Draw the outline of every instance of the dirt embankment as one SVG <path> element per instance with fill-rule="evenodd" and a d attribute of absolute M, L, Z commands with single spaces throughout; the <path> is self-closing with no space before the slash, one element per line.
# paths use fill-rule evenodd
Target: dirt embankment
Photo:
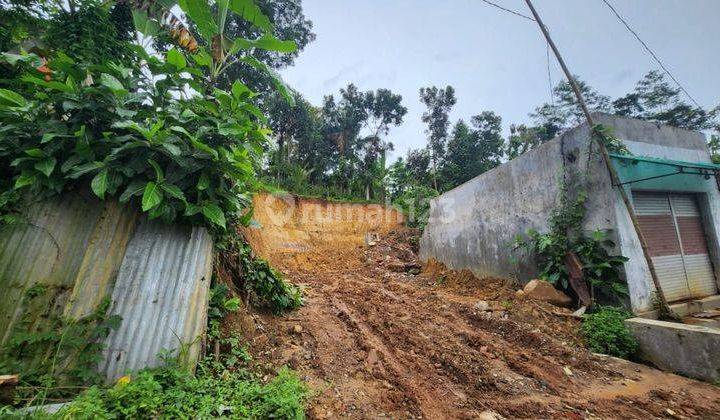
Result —
<path fill-rule="evenodd" d="M 308 409 L 311 418 L 499 418 L 491 415 L 512 418 L 716 418 L 720 415 L 720 393 L 716 387 L 621 360 L 589 354 L 578 335 L 578 320 L 552 314 L 560 309 L 520 298 L 504 279 L 476 279 L 471 273 L 450 271 L 434 263 L 418 274 L 416 250 L 417 232 L 389 225 L 374 246 L 363 246 L 364 228 L 349 226 L 342 231 L 354 234 L 352 240 L 335 228 L 321 233 L 322 223 L 315 224 L 317 231 L 302 231 L 304 224 L 291 224 L 292 231 L 284 234 L 278 225 L 254 238 L 261 253 L 279 264 L 288 279 L 306 288 L 307 305 L 284 318 L 250 313 L 233 321 L 228 327 L 242 329 L 257 364 L 269 369 L 285 363 L 298 371 L 317 392 Z"/>
<path fill-rule="evenodd" d="M 244 235 L 253 246 L 254 251 L 277 267 L 300 268 L 312 269 L 330 264 L 343 263 L 346 259 L 337 259 L 336 254 L 354 254 L 358 248 L 365 243 L 365 235 L 369 233 L 385 234 L 401 226 L 404 219 L 403 214 L 397 210 L 376 204 L 363 204 L 332 202 L 318 199 L 304 198 L 288 194 L 284 195 L 259 194 L 254 197 L 254 219 L 259 225 L 244 229 Z"/>

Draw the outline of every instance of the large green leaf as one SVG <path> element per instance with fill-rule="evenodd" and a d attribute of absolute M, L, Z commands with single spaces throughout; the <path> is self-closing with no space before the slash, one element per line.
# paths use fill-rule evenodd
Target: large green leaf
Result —
<path fill-rule="evenodd" d="M 167 52 L 166 61 L 170 64 L 174 66 L 177 70 L 181 70 L 185 68 L 187 64 L 186 60 L 183 54 L 175 48 L 174 48 Z"/>
<path fill-rule="evenodd" d="M 28 172 L 23 172 L 17 179 L 14 187 L 15 189 L 19 189 L 25 186 L 32 185 L 36 180 L 36 175 Z"/>
<path fill-rule="evenodd" d="M 0 104 L 5 105 L 16 107 L 24 107 L 28 104 L 24 97 L 10 90 L 4 89 L 0 89 Z"/>
<path fill-rule="evenodd" d="M 231 87 L 231 91 L 233 95 L 235 98 L 239 98 L 242 94 L 247 93 L 252 93 L 252 91 L 244 84 L 241 81 L 237 80 L 235 81 L 234 81 Z"/>
<path fill-rule="evenodd" d="M 113 76 L 106 73 L 101 73 L 101 84 L 107 87 L 115 94 L 123 94 L 127 93 L 127 91 L 119 80 Z"/>
<path fill-rule="evenodd" d="M 200 177 L 199 178 L 197 185 L 197 189 L 201 191 L 205 190 L 210 186 L 210 182 L 209 178 L 206 173 L 202 173 Z"/>
<path fill-rule="evenodd" d="M 108 169 L 103 169 L 102 171 L 98 172 L 91 182 L 91 189 L 99 198 L 104 199 L 107 190 L 108 184 Z"/>
<path fill-rule="evenodd" d="M 92 162 L 70 168 L 70 173 L 68 176 L 71 178 L 76 179 L 85 174 L 93 171 L 102 167 L 103 166 L 102 162 L 96 162 Z"/>
<path fill-rule="evenodd" d="M 158 23 L 153 20 L 149 18 L 148 14 L 144 11 L 137 9 L 133 9 L 132 14 L 133 22 L 137 31 L 144 35 L 152 37 L 157 35 L 160 31 L 160 27 Z"/>
<path fill-rule="evenodd" d="M 209 44 L 214 36 L 218 34 L 218 27 L 212 15 L 212 9 L 209 3 L 205 0 L 180 0 L 178 4 L 188 17 L 197 26 L 198 32 Z"/>
<path fill-rule="evenodd" d="M 264 34 L 263 36 L 255 40 L 250 40 L 242 38 L 239 38 L 234 41 L 229 54 L 234 54 L 241 50 L 244 50 L 252 48 L 257 48 L 269 51 L 272 51 L 284 53 L 291 53 L 297 51 L 297 46 L 295 42 L 290 40 L 282 40 L 270 34 Z"/>
<path fill-rule="evenodd" d="M 4 61 L 13 66 L 20 62 L 34 62 L 40 64 L 41 60 L 40 57 L 35 54 L 30 53 L 30 54 L 19 54 L 7 53 L 0 54 L 0 60 Z"/>
<path fill-rule="evenodd" d="M 49 89 L 54 90 L 65 92 L 73 92 L 73 87 L 65 83 L 53 80 L 48 81 L 43 79 L 26 74 L 21 77 L 22 82 L 23 81 L 37 86 L 41 86 Z"/>
<path fill-rule="evenodd" d="M 205 50 L 201 49 L 196 53 L 197 54 L 191 56 L 192 58 L 198 66 L 206 67 L 210 67 L 212 64 L 212 58 Z"/>
<path fill-rule="evenodd" d="M 276 89 L 291 107 L 294 106 L 295 102 L 294 98 L 285 84 L 280 75 L 271 69 L 264 63 L 251 56 L 239 58 L 239 61 L 244 62 L 252 67 L 269 76 L 273 84 Z"/>
<path fill-rule="evenodd" d="M 204 203 L 202 209 L 202 213 L 210 222 L 223 228 L 225 228 L 226 224 L 226 220 L 223 212 L 221 208 L 217 205 L 213 203 Z"/>
<path fill-rule="evenodd" d="M 176 198 L 183 201 L 185 200 L 185 196 L 181 189 L 175 185 L 172 184 L 162 183 L 161 186 L 165 193 L 166 193 L 172 197 Z"/>
<path fill-rule="evenodd" d="M 45 156 L 45 154 L 41 149 L 37 148 L 30 148 L 32 149 L 27 149 L 24 151 L 28 156 L 36 158 L 41 158 Z"/>
<path fill-rule="evenodd" d="M 131 197 L 139 194 L 145 190 L 146 184 L 144 181 L 133 181 L 120 196 L 119 199 L 120 202 L 127 202 Z"/>
<path fill-rule="evenodd" d="M 160 166 L 157 162 L 152 159 L 148 159 L 148 163 L 152 166 L 155 172 L 157 182 L 162 182 L 164 179 L 164 174 Z"/>
<path fill-rule="evenodd" d="M 49 157 L 36 162 L 34 166 L 36 169 L 44 174 L 48 177 L 51 175 L 56 165 L 56 157 Z"/>
<path fill-rule="evenodd" d="M 246 20 L 265 32 L 271 33 L 273 29 L 270 19 L 265 15 L 253 0 L 230 0 L 229 8 L 234 12 L 242 16 Z"/>
<path fill-rule="evenodd" d="M 157 206 L 162 202 L 163 198 L 162 192 L 160 188 L 156 183 L 152 182 L 148 182 L 145 187 L 142 198 L 142 210 L 147 211 Z"/>

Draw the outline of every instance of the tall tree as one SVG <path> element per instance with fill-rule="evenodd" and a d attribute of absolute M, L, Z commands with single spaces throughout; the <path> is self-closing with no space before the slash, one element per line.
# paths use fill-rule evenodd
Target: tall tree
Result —
<path fill-rule="evenodd" d="M 406 164 L 409 172 L 412 176 L 413 180 L 417 183 L 428 187 L 432 187 L 433 180 L 430 168 L 431 168 L 431 159 L 429 150 L 426 148 L 421 149 L 411 149 L 407 155 Z"/>
<path fill-rule="evenodd" d="M 471 118 L 472 129 L 462 120 L 458 121 L 455 125 L 447 145 L 447 151 L 441 168 L 442 190 L 449 190 L 499 165 L 503 155 L 504 140 L 501 134 L 502 128 L 502 119 L 492 111 L 486 111 Z"/>
<path fill-rule="evenodd" d="M 315 149 L 319 127 L 318 112 L 299 93 L 293 92 L 293 101 L 289 102 L 281 95 L 276 93 L 268 97 L 266 101 L 266 106 L 268 113 L 268 123 L 278 146 L 269 164 L 275 169 L 276 175 L 279 180 L 283 177 L 283 171 L 287 169 L 289 165 L 297 164 L 303 167 L 308 165 L 307 159 L 311 157 L 306 154 L 300 156 L 299 151 L 302 146 L 303 151 L 308 149 L 317 151 L 319 158 L 320 152 Z M 293 149 L 297 151 L 293 157 Z"/>
<path fill-rule="evenodd" d="M 560 130 L 559 126 L 549 124 L 541 126 L 529 126 L 522 124 L 517 125 L 513 124 L 510 127 L 510 133 L 507 140 L 505 155 L 508 159 L 513 159 L 534 148 L 541 144 L 553 139 L 557 135 Z"/>
<path fill-rule="evenodd" d="M 449 124 L 449 112 L 456 103 L 455 92 L 453 86 L 447 86 L 444 88 L 431 87 L 421 88 L 419 92 L 421 102 L 428 108 L 422 115 L 421 120 L 427 124 L 426 133 L 428 136 L 428 145 L 432 166 L 433 186 L 438 190 L 437 175 L 438 164 L 443 157 L 445 152 L 445 146 L 447 139 Z"/>
<path fill-rule="evenodd" d="M 545 130 L 559 132 L 565 129 L 576 125 L 584 121 L 584 116 L 575 96 L 571 86 L 567 81 L 563 80 L 556 85 L 553 89 L 553 103 L 545 103 L 538 107 L 530 115 L 534 120 L 538 127 L 545 127 Z M 602 95 L 578 77 L 574 76 L 579 88 L 588 108 L 593 111 L 600 111 L 607 112 L 611 110 L 610 99 L 608 96 Z"/>
<path fill-rule="evenodd" d="M 374 194 L 373 184 L 378 184 L 378 178 L 384 176 L 385 165 L 384 161 L 387 151 L 393 150 L 393 143 L 383 139 L 388 133 L 391 125 L 398 126 L 402 123 L 404 116 L 407 112 L 407 108 L 402 105 L 402 95 L 394 94 L 389 89 L 379 89 L 375 92 L 371 91 L 365 93 L 365 107 L 367 115 L 365 126 L 370 133 L 359 141 L 357 145 L 362 156 L 361 173 L 365 181 L 365 197 L 369 200 Z"/>
<path fill-rule="evenodd" d="M 718 124 L 717 119 L 720 108 L 706 109 L 688 104 L 683 98 L 680 89 L 674 87 L 667 81 L 662 73 L 657 71 L 650 71 L 638 82 L 632 92 L 611 101 L 609 97 L 601 94 L 584 82 L 576 78 L 590 111 L 599 111 L 651 121 L 692 130 L 709 130 Z M 519 125 L 511 125 L 506 152 L 508 158 L 512 159 L 561 133 L 567 129 L 583 121 L 582 113 L 568 82 L 562 81 L 553 90 L 553 102 L 540 105 L 530 115 L 537 124 L 533 126 Z"/>
<path fill-rule="evenodd" d="M 392 143 L 385 139 L 391 127 L 401 124 L 407 110 L 402 104 L 402 97 L 386 89 L 362 92 L 353 83 L 340 90 L 338 99 L 333 95 L 326 96 L 321 111 L 322 126 L 321 133 L 325 143 L 334 145 L 334 158 L 329 168 L 331 174 L 329 178 L 331 183 L 337 184 L 342 192 L 349 192 L 357 188 L 363 190 L 367 199 L 375 195 L 373 185 L 379 185 L 378 178 L 384 177 L 384 157 L 386 152 L 392 149 Z"/>
<path fill-rule="evenodd" d="M 687 103 L 683 100 L 680 88 L 673 88 L 661 72 L 653 70 L 647 73 L 637 84 L 634 90 L 612 102 L 613 110 L 615 114 L 657 122 L 677 127 L 695 130 L 702 130 L 711 128 L 714 124 L 713 120 L 717 114 L 717 109 L 708 111 Z"/>

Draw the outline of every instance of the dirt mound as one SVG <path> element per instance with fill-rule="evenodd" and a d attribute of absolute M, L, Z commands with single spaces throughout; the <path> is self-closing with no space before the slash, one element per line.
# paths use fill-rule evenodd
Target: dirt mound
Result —
<path fill-rule="evenodd" d="M 393 272 L 403 273 L 420 274 L 422 266 L 417 254 L 419 231 L 415 229 L 398 228 L 386 234 L 375 237 L 368 241 L 366 246 L 361 248 L 362 260 L 366 266 L 373 267 L 379 270 L 385 270 Z"/>
<path fill-rule="evenodd" d="M 419 265 L 415 251 L 417 232 L 403 229 L 383 235 L 370 246 L 305 253 L 335 260 L 332 265 L 301 266 L 286 265 L 288 279 L 306 288 L 307 305 L 284 318 L 252 314 L 235 324 L 244 331 L 256 364 L 269 368 L 284 363 L 299 371 L 317 392 L 308 412 L 312 418 L 478 418 L 488 410 L 508 418 L 599 418 L 716 417 L 720 414 L 720 392 L 712 386 L 616 359 L 592 355 L 583 346 L 578 334 L 579 321 L 558 315 L 559 308 L 518 298 L 512 285 L 501 279 L 479 279 L 468 272 L 454 272 L 434 263 L 415 275 Z M 343 270 L 343 258 L 353 261 Z"/>

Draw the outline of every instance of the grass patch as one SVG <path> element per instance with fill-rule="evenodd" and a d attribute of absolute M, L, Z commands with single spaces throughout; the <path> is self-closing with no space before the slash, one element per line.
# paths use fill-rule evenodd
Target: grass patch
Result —
<path fill-rule="evenodd" d="M 266 383 L 247 370 L 216 372 L 206 363 L 201 363 L 195 375 L 175 363 L 170 363 L 163 367 L 143 370 L 131 376 L 122 377 L 111 388 L 91 387 L 55 414 L 37 413 L 23 416 L 21 412 L 8 407 L 0 408 L 0 418 L 63 419 L 178 418 L 289 419 L 304 419 L 305 402 L 310 394 L 308 387 L 294 372 L 285 367 L 281 368 L 275 377 Z"/>

